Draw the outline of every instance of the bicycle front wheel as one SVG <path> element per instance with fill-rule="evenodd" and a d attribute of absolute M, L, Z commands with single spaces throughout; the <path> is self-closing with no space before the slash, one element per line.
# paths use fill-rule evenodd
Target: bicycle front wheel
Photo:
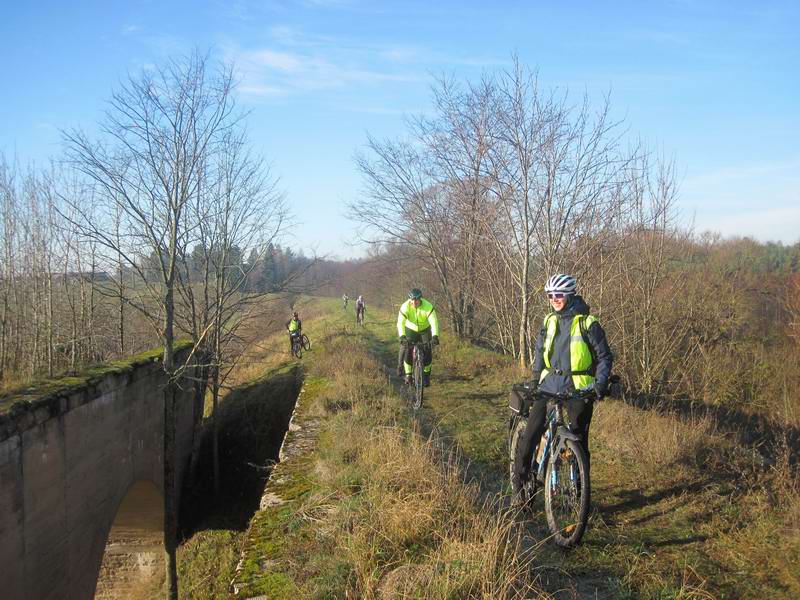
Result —
<path fill-rule="evenodd" d="M 422 404 L 424 392 L 422 353 L 419 348 L 415 348 L 414 355 L 414 383 L 415 389 L 414 404 L 413 406 L 414 410 L 418 410 Z"/>
<path fill-rule="evenodd" d="M 304 334 L 303 333 L 301 340 L 301 344 L 304 350 L 309 351 L 311 350 L 311 343 L 308 337 Z"/>
<path fill-rule="evenodd" d="M 565 446 L 549 458 L 545 478 L 545 509 L 549 528 L 556 544 L 562 547 L 572 547 L 578 544 L 585 531 L 588 519 L 590 495 L 588 464 L 583 450 L 578 443 L 572 440 L 566 440 Z"/>
<path fill-rule="evenodd" d="M 292 351 L 295 357 L 299 359 L 302 358 L 302 353 L 303 347 L 300 341 L 301 340 L 295 340 L 292 347 Z"/>

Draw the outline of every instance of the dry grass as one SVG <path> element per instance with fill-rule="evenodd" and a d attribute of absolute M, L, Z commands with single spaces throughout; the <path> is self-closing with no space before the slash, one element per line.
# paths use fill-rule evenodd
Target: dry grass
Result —
<path fill-rule="evenodd" d="M 786 447 L 778 463 L 768 467 L 754 460 L 754 454 L 738 443 L 735 437 L 718 432 L 711 417 L 682 418 L 674 414 L 642 410 L 619 402 L 605 402 L 595 413 L 591 434 L 623 464 L 625 476 L 645 490 L 684 489 L 685 493 L 664 497 L 660 510 L 672 517 L 663 523 L 667 529 L 684 520 L 692 528 L 683 533 L 701 534 L 708 537 L 703 553 L 718 567 L 702 569 L 706 576 L 713 572 L 713 587 L 699 570 L 686 567 L 680 582 L 668 571 L 660 572 L 653 559 L 631 562 L 627 578 L 640 589 L 663 589 L 670 584 L 680 598 L 716 598 L 709 589 L 737 590 L 744 597 L 749 597 L 759 589 L 781 590 L 779 597 L 800 597 L 800 480 L 792 463 L 794 449 Z M 642 511 L 652 510 L 644 504 Z"/>
<path fill-rule="evenodd" d="M 315 512 L 328 505 L 327 536 L 335 540 L 336 551 L 344 556 L 352 571 L 344 595 L 355 598 L 534 598 L 543 596 L 531 578 L 530 556 L 522 557 L 513 521 L 495 505 L 481 505 L 477 487 L 463 483 L 463 473 L 455 457 L 445 452 L 435 438 L 425 438 L 413 430 L 403 403 L 393 389 L 376 360 L 367 355 L 358 339 L 331 334 L 325 354 L 317 357 L 313 372 L 332 382 L 318 399 L 318 409 L 327 421 L 320 443 L 320 457 L 315 472 L 323 489 L 308 500 L 308 511 Z"/>
<path fill-rule="evenodd" d="M 639 477 L 659 476 L 666 467 L 697 467 L 711 459 L 711 449 L 727 444 L 717 432 L 713 420 L 707 416 L 693 418 L 689 420 L 682 419 L 675 415 L 637 409 L 621 402 L 608 401 L 601 404 L 595 412 L 592 422 L 592 436 L 636 469 Z"/>
<path fill-rule="evenodd" d="M 777 585 L 786 591 L 788 597 L 800 598 L 800 480 L 790 463 L 788 453 L 781 462 L 771 468 L 744 497 L 741 504 L 740 526 L 723 530 L 714 546 L 719 558 L 740 572 L 748 573 L 753 580 L 769 585 Z"/>

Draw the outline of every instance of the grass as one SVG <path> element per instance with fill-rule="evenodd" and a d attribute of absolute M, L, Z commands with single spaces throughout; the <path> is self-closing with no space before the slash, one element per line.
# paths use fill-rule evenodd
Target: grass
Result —
<path fill-rule="evenodd" d="M 540 543 L 547 538 L 541 501 L 537 504 L 526 529 L 527 544 L 538 548 L 536 568 L 541 583 L 547 591 L 581 597 L 640 598 L 800 597 L 800 517 L 800 485 L 791 465 L 793 450 L 787 447 L 776 464 L 765 463 L 758 452 L 742 443 L 740 432 L 724 428 L 707 412 L 683 414 L 637 408 L 618 400 L 608 400 L 596 406 L 592 427 L 592 458 L 593 510 L 587 535 L 579 548 L 566 554 Z M 470 464 L 469 474 L 480 484 L 484 497 L 506 490 L 507 395 L 511 384 L 527 377 L 511 359 L 451 339 L 444 328 L 442 345 L 434 360 L 434 384 L 426 396 L 423 423 L 452 443 Z M 394 338 L 390 326 L 374 334 L 373 346 L 387 365 L 393 364 L 393 352 L 385 348 Z"/>
<path fill-rule="evenodd" d="M 251 526 L 238 585 L 243 596 L 261 593 L 271 598 L 529 598 L 541 596 L 529 563 L 532 557 L 523 555 L 513 519 L 509 519 L 498 504 L 485 504 L 477 485 L 464 483 L 462 464 L 438 436 L 421 435 L 412 422 L 406 404 L 369 348 L 375 348 L 367 332 L 353 329 L 335 313 L 321 332 L 314 330 L 315 347 L 296 421 L 300 429 L 287 437 L 287 445 L 306 448 L 277 466 L 268 490 L 280 500 L 258 512 Z"/>
<path fill-rule="evenodd" d="M 509 358 L 456 341 L 443 332 L 443 344 L 435 353 L 432 387 L 427 391 L 421 416 L 412 420 L 403 393 L 390 376 L 397 356 L 392 316 L 371 306 L 366 329 L 358 329 L 336 299 L 314 299 L 301 310 L 315 349 L 304 357 L 305 381 L 293 430 L 287 434 L 285 459 L 275 467 L 267 492 L 246 533 L 202 529 L 181 549 L 189 588 L 204 591 L 187 597 L 219 597 L 233 567 L 231 547 L 244 549 L 236 582 L 242 597 L 263 594 L 270 598 L 632 598 L 636 599 L 800 598 L 800 485 L 791 465 L 797 449 L 786 447 L 781 460 L 769 465 L 706 412 L 696 415 L 641 408 L 614 399 L 596 405 L 591 433 L 593 510 L 586 536 L 578 549 L 566 553 L 549 544 L 540 501 L 527 521 L 518 522 L 505 510 L 507 398 L 510 384 L 527 376 Z M 210 565 L 225 563 L 219 577 L 209 576 Z M 240 381 L 256 376 L 243 370 Z"/>

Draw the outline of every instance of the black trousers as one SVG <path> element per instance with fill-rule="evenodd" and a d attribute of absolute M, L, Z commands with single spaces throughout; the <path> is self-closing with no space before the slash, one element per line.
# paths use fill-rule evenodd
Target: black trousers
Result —
<path fill-rule="evenodd" d="M 298 337 L 302 335 L 302 331 L 301 330 L 297 330 L 294 332 L 289 332 L 289 337 L 288 335 L 289 343 L 289 348 L 290 352 L 291 352 L 293 345 L 293 341 L 294 337 Z"/>
<path fill-rule="evenodd" d="M 417 332 L 406 329 L 405 334 L 408 340 L 408 344 L 400 347 L 399 361 L 409 365 L 413 366 L 412 345 L 421 342 L 430 342 L 432 336 L 430 328 Z M 423 350 L 423 366 L 425 372 L 430 372 L 432 360 L 432 353 L 429 345 Z M 407 372 L 407 367 L 405 367 Z"/>
<path fill-rule="evenodd" d="M 546 399 L 536 398 L 531 405 L 526 427 L 516 450 L 515 463 L 515 473 L 525 480 L 530 475 L 529 470 L 535 450 L 546 428 Z M 580 436 L 583 449 L 589 463 L 590 457 L 588 439 L 589 428 L 593 412 L 593 401 L 585 401 L 581 399 L 572 399 L 565 402 L 570 430 Z M 513 390 L 511 394 L 521 394 Z"/>

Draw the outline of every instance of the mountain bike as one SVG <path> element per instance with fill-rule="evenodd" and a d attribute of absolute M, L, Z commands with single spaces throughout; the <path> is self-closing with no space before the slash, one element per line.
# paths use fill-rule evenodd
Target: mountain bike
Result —
<path fill-rule="evenodd" d="M 292 336 L 292 354 L 298 359 L 302 358 L 303 351 L 310 351 L 311 345 L 309 338 L 304 334 Z"/>
<path fill-rule="evenodd" d="M 525 398 L 525 407 L 511 407 L 513 413 L 509 429 L 509 473 L 512 478 L 515 471 L 516 450 L 527 425 L 527 418 L 531 402 L 537 397 L 547 399 L 546 427 L 530 469 L 531 475 L 528 481 L 524 483 L 521 492 L 523 505 L 529 505 L 536 492 L 537 481 L 544 485 L 545 510 L 549 529 L 556 544 L 562 547 L 572 547 L 578 544 L 585 531 L 588 519 L 590 500 L 590 487 L 588 461 L 580 442 L 580 437 L 569 430 L 566 424 L 564 401 L 576 398 L 587 401 L 594 396 L 594 390 L 582 390 L 573 394 L 555 395 L 533 390 L 524 385 L 515 387 Z"/>
<path fill-rule="evenodd" d="M 413 385 L 412 390 L 411 405 L 414 411 L 421 409 L 424 393 L 424 359 L 425 353 L 431 351 L 431 342 L 421 341 L 412 344 Z"/>

